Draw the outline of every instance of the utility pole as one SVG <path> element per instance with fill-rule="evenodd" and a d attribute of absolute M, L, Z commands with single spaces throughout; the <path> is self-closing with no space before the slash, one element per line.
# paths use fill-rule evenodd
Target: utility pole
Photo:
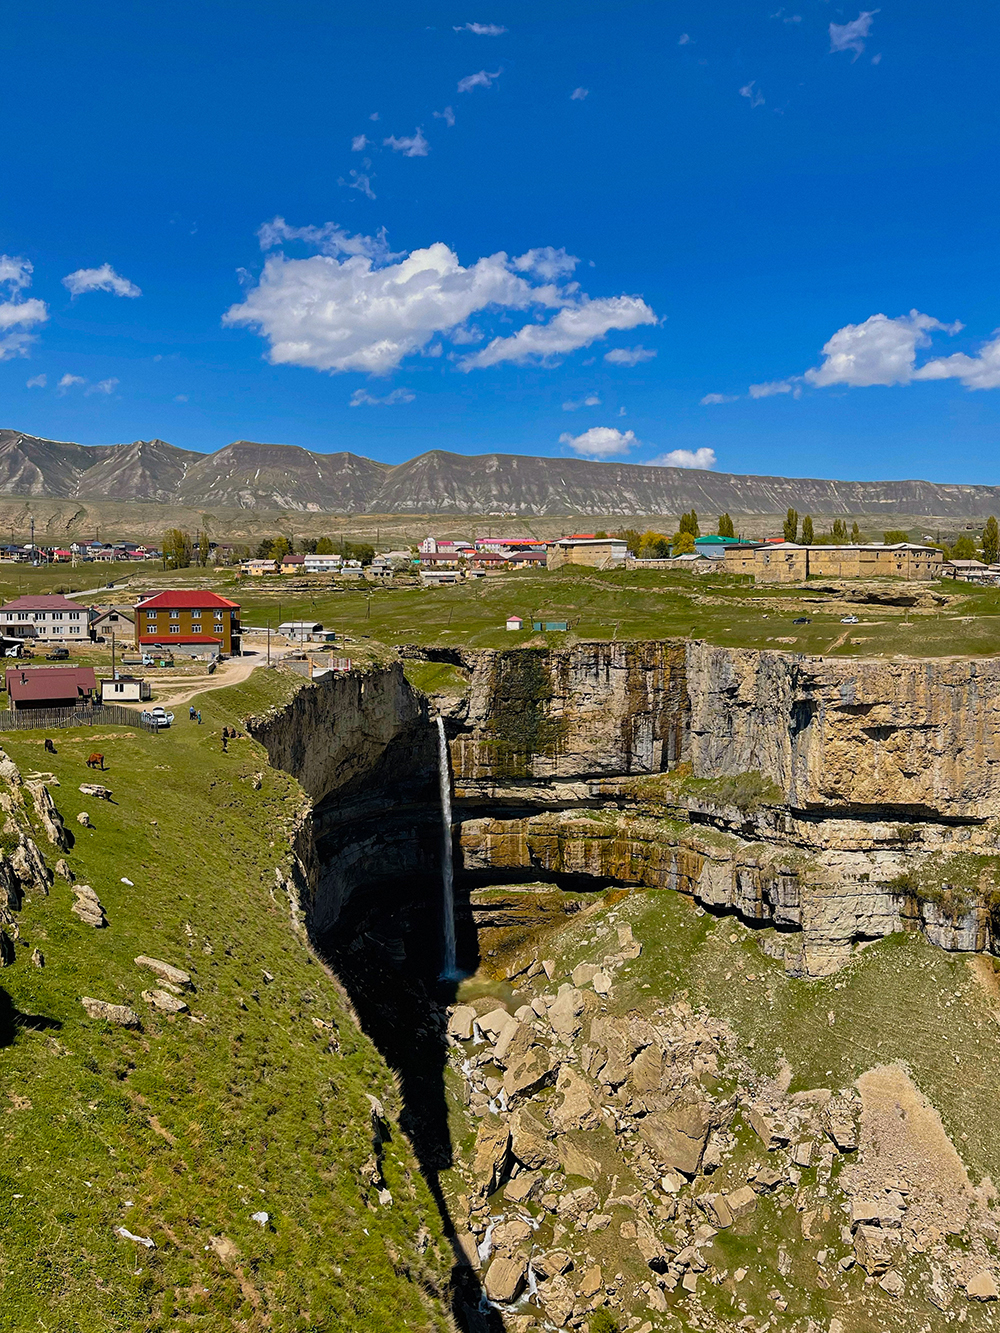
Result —
<path fill-rule="evenodd" d="M 269 619 L 267 625 L 267 665 L 269 669 L 271 665 L 270 637 L 271 635 L 271 629 Z"/>
<path fill-rule="evenodd" d="M 111 664 L 112 672 L 112 679 L 116 679 L 116 672 L 115 659 L 116 655 L 115 632 L 116 631 L 112 630 Z"/>
<path fill-rule="evenodd" d="M 31 560 L 33 565 L 37 563 L 36 559 L 34 535 L 35 524 L 33 515 L 30 522 L 30 532 Z"/>

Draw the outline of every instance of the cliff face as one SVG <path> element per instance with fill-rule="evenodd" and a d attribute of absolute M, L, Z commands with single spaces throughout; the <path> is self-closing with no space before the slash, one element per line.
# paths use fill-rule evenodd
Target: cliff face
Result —
<path fill-rule="evenodd" d="M 471 681 L 464 729 L 451 744 L 462 859 L 469 870 L 580 876 L 691 893 L 708 906 L 786 931 L 784 953 L 789 969 L 819 976 L 842 966 L 859 942 L 902 929 L 921 928 L 945 948 L 984 949 L 1000 938 L 997 913 L 1000 860 L 991 821 L 1000 811 L 1000 778 L 995 751 L 1000 729 L 1000 662 L 860 663 L 676 643 L 582 644 L 563 651 L 521 650 L 470 655 Z"/>
<path fill-rule="evenodd" d="M 790 806 L 805 810 L 913 815 L 933 819 L 979 821 L 1000 815 L 1000 661 L 857 662 L 711 647 L 697 642 L 688 648 L 686 677 L 691 711 L 690 758 L 696 776 L 712 777 L 754 770 L 763 773 L 782 789 Z"/>
<path fill-rule="evenodd" d="M 314 803 L 300 831 L 298 851 L 304 870 L 298 898 L 307 929 L 319 935 L 335 926 L 345 902 L 359 887 L 379 879 L 436 870 L 440 853 L 436 744 L 423 699 L 410 687 L 399 664 L 376 672 L 326 676 L 311 686 L 299 690 L 284 708 L 247 724 L 267 750 L 272 764 L 294 775 Z"/>

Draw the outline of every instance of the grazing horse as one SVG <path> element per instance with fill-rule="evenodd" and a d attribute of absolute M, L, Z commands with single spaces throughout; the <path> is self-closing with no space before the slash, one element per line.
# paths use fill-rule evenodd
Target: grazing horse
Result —
<path fill-rule="evenodd" d="M 101 753 L 92 753 L 89 757 L 86 762 L 88 768 L 100 768 L 103 772 L 105 768 L 104 755 Z"/>

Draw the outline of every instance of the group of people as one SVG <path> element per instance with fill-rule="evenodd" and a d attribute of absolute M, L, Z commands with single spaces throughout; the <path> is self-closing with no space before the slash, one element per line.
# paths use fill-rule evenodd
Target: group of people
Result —
<path fill-rule="evenodd" d="M 241 738 L 242 734 L 238 732 L 235 728 L 224 726 L 222 730 L 222 748 L 224 753 L 227 752 L 228 742 L 232 739 Z"/>

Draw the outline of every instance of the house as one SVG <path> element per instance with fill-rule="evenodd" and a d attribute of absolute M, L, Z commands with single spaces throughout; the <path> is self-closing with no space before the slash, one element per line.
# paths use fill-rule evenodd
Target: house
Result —
<path fill-rule="evenodd" d="M 975 559 L 953 559 L 943 563 L 942 576 L 972 582 L 976 582 L 994 577 L 989 566 L 983 562 Z"/>
<path fill-rule="evenodd" d="M 150 699 L 152 692 L 150 683 L 143 678 L 127 675 L 117 674 L 112 678 L 102 678 L 100 682 L 102 703 L 138 702 Z"/>
<path fill-rule="evenodd" d="M 515 615 L 507 617 L 506 624 L 506 631 L 513 632 L 522 631 L 524 623 L 522 617 Z"/>
<path fill-rule="evenodd" d="M 91 633 L 95 638 L 113 634 L 120 637 L 131 637 L 134 633 L 134 616 L 123 609 L 113 607 L 106 611 L 100 612 L 91 619 L 90 626 Z"/>
<path fill-rule="evenodd" d="M 426 585 L 432 585 L 456 583 L 462 580 L 462 573 L 457 569 L 423 569 L 419 570 L 421 581 Z"/>
<path fill-rule="evenodd" d="M 22 596 L 0 606 L 0 633 L 20 638 L 44 641 L 82 642 L 89 638 L 90 611 L 60 594 Z"/>
<path fill-rule="evenodd" d="M 294 641 L 303 642 L 319 634 L 324 629 L 320 622 L 290 621 L 279 624 L 278 629 L 279 633 Z"/>
<path fill-rule="evenodd" d="M 281 574 L 286 575 L 302 574 L 304 572 L 305 558 L 304 554 L 293 553 L 289 552 L 282 556 L 280 570 Z"/>
<path fill-rule="evenodd" d="M 5 681 L 11 708 L 17 711 L 30 709 L 71 708 L 92 702 L 98 690 L 93 668 L 66 667 L 7 668 Z"/>
<path fill-rule="evenodd" d="M 725 573 L 752 576 L 759 583 L 796 582 L 812 576 L 831 578 L 852 578 L 893 576 L 908 580 L 928 581 L 940 577 L 943 571 L 941 551 L 931 546 L 905 542 L 893 544 L 871 543 L 808 546 L 782 541 L 754 544 L 745 543 L 728 547 L 723 560 Z"/>
<path fill-rule="evenodd" d="M 272 559 L 250 559 L 241 563 L 240 568 L 241 572 L 254 577 L 278 573 L 278 563 Z"/>
<path fill-rule="evenodd" d="M 240 604 L 209 591 L 191 589 L 166 591 L 140 601 L 135 608 L 135 627 L 134 642 L 137 649 L 177 651 L 191 655 L 200 655 L 201 648 L 224 655 L 241 655 Z"/>
<path fill-rule="evenodd" d="M 303 566 L 305 574 L 311 574 L 332 573 L 337 571 L 342 563 L 342 557 L 337 554 L 323 554 L 313 553 L 304 555 Z"/>
<path fill-rule="evenodd" d="M 622 539 L 612 538 L 599 538 L 585 534 L 571 536 L 547 543 L 547 568 L 556 569 L 568 564 L 581 565 L 602 569 L 616 568 L 624 564 L 628 553 L 626 542 Z"/>

